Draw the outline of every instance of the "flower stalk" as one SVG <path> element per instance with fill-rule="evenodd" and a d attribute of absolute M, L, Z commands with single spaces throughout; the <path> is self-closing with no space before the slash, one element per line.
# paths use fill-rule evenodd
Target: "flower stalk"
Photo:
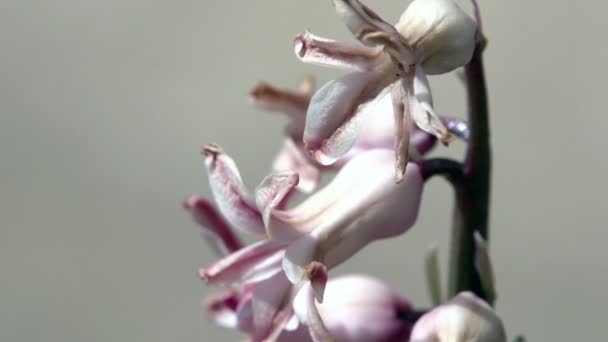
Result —
<path fill-rule="evenodd" d="M 465 66 L 466 83 L 468 102 L 468 120 L 471 130 L 471 134 L 465 157 L 463 182 L 455 188 L 456 198 L 453 221 L 449 279 L 448 284 L 448 296 L 454 296 L 460 292 L 468 290 L 485 299 L 487 298 L 479 276 L 475 268 L 475 244 L 474 235 L 476 231 L 486 240 L 488 240 L 489 226 L 488 227 L 491 180 L 491 152 L 489 118 L 488 102 L 482 56 L 483 48 L 483 43 L 477 45 L 471 61 Z"/>

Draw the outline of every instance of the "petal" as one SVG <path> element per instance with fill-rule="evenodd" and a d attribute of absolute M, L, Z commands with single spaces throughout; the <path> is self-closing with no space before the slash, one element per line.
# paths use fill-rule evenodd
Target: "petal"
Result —
<path fill-rule="evenodd" d="M 208 316 L 218 325 L 223 327 L 232 329 L 237 328 L 237 309 L 240 299 L 239 292 L 229 289 L 224 291 L 213 294 L 206 299 L 205 307 L 206 307 Z"/>
<path fill-rule="evenodd" d="M 394 152 L 390 150 L 372 150 L 361 154 L 347 163 L 330 184 L 295 208 L 287 211 L 274 210 L 272 215 L 283 222 L 281 228 L 286 236 L 291 232 L 296 231 L 302 235 L 298 240 L 289 244 L 283 263 L 283 268 L 289 279 L 295 283 L 301 280 L 306 265 L 313 260 L 322 262 L 330 268 L 347 259 L 371 241 L 401 234 L 411 227 L 416 220 L 421 198 L 423 183 L 419 168 L 415 163 L 407 165 L 404 182 L 396 185 L 393 181 Z"/>
<path fill-rule="evenodd" d="M 414 342 L 436 341 L 440 342 L 455 341 L 496 342 L 506 342 L 506 334 L 501 320 L 490 306 L 470 292 L 462 292 L 446 303 L 436 308 L 422 316 L 415 324 L 412 332 L 410 340 Z"/>
<path fill-rule="evenodd" d="M 186 210 L 190 211 L 194 220 L 201 227 L 201 233 L 207 240 L 209 244 L 219 255 L 223 256 L 242 248 L 243 244 L 240 240 L 234 233 L 227 222 L 208 200 L 200 196 L 192 196 L 183 201 L 183 205 Z"/>
<path fill-rule="evenodd" d="M 412 110 L 412 116 L 418 127 L 425 131 L 434 135 L 444 144 L 447 145 L 452 140 L 452 136 L 441 120 L 435 113 L 433 109 L 433 104 L 432 96 L 428 80 L 424 72 L 420 66 L 416 66 L 416 71 L 413 83 L 413 96 L 411 96 L 408 91 L 409 99 L 413 103 Z M 403 87 L 408 87 L 407 83 Z M 405 78 L 403 82 L 407 82 Z"/>
<path fill-rule="evenodd" d="M 379 69 L 372 72 L 359 72 L 346 75 L 336 80 L 332 80 L 319 89 L 312 98 L 307 113 L 305 130 L 303 138 L 306 148 L 316 161 L 324 165 L 328 165 L 333 163 L 347 152 L 354 145 L 361 130 L 362 117 L 361 112 L 365 106 L 381 94 L 383 89 L 393 82 L 394 75 L 390 69 Z"/>
<path fill-rule="evenodd" d="M 294 300 L 294 310 L 299 319 L 307 325 L 311 337 L 313 341 L 318 342 L 335 341 L 332 335 L 325 325 L 315 302 L 315 292 L 310 282 L 306 282 L 302 287 Z"/>
<path fill-rule="evenodd" d="M 406 88 L 399 84 L 395 84 L 392 89 L 392 100 L 394 108 L 395 134 L 395 153 L 396 157 L 395 172 L 395 182 L 399 183 L 403 180 L 407 163 L 409 158 L 410 138 L 411 123 L 410 122 L 411 109 L 407 93 L 411 88 Z"/>
<path fill-rule="evenodd" d="M 265 234 L 264 226 L 259 212 L 255 206 L 254 202 L 248 193 L 243 183 L 239 172 L 233 160 L 217 145 L 210 144 L 203 147 L 203 153 L 206 157 L 205 164 L 208 171 L 210 187 L 217 203 L 220 211 L 229 223 L 234 227 L 245 232 L 257 234 Z"/>
<path fill-rule="evenodd" d="M 333 0 L 336 11 L 352 33 L 363 43 L 367 45 L 380 45 L 384 46 L 385 50 L 404 65 L 407 66 L 415 63 L 413 53 L 403 38 L 395 28 L 390 24 L 386 22 L 370 9 L 357 0 Z"/>
<path fill-rule="evenodd" d="M 292 285 L 285 277 L 282 273 L 278 273 L 271 277 L 261 282 L 257 283 L 253 291 L 252 306 L 256 339 L 257 340 L 263 339 L 268 340 L 268 335 L 273 335 L 277 336 L 290 319 L 292 314 L 291 304 Z"/>
<path fill-rule="evenodd" d="M 268 237 L 274 240 L 281 241 L 290 241 L 302 234 L 302 233 L 292 229 L 281 220 L 283 212 L 277 209 L 284 201 L 286 196 L 288 196 L 298 184 L 299 178 L 297 173 L 289 172 L 270 174 L 264 179 L 256 189 L 256 203 L 258 207 L 263 214 L 263 219 Z"/>
<path fill-rule="evenodd" d="M 288 171 L 294 172 L 299 175 L 299 181 L 297 185 L 297 189 L 306 193 L 310 193 L 316 186 L 320 177 L 320 172 L 318 168 L 312 164 L 306 156 L 302 154 L 302 149 L 297 146 L 291 139 L 286 139 L 281 150 L 273 163 L 273 167 L 272 168 L 274 173 L 280 173 Z"/>
<path fill-rule="evenodd" d="M 415 50 L 417 64 L 421 63 L 426 73 L 431 74 L 438 74 L 445 73 L 465 65 L 471 58 L 475 47 L 476 25 L 475 21 L 461 9 L 454 0 L 414 0 L 408 7 L 401 17 L 396 27 L 408 45 Z"/>
<path fill-rule="evenodd" d="M 307 77 L 302 81 L 298 90 L 293 90 L 275 87 L 265 82 L 259 82 L 250 92 L 250 97 L 253 103 L 258 107 L 269 111 L 285 113 L 289 117 L 290 121 L 287 127 L 288 134 L 295 140 L 301 140 L 304 129 L 306 112 L 315 87 L 314 81 L 311 77 Z"/>
<path fill-rule="evenodd" d="M 257 282 L 270 277 L 281 271 L 281 260 L 284 254 L 284 245 L 272 241 L 264 240 L 257 243 L 253 244 L 227 256 L 215 262 L 206 268 L 199 271 L 199 276 L 209 284 L 220 284 L 227 285 Z"/>
<path fill-rule="evenodd" d="M 365 71 L 370 70 L 387 61 L 387 57 L 383 52 L 381 47 L 371 47 L 354 43 L 345 43 L 320 37 L 308 32 L 302 35 L 297 35 L 294 41 L 294 51 L 299 60 L 303 62 L 318 65 L 346 69 L 352 71 Z"/>

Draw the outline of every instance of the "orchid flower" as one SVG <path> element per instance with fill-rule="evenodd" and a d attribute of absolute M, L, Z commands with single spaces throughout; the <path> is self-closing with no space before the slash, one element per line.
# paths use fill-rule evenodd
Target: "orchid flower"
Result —
<path fill-rule="evenodd" d="M 271 111 L 277 111 L 286 114 L 289 118 L 286 130 L 288 137 L 285 141 L 273 164 L 273 172 L 290 171 L 296 171 L 299 175 L 298 190 L 309 193 L 315 188 L 320 176 L 320 171 L 331 170 L 337 170 L 359 153 L 378 148 L 389 149 L 394 146 L 394 131 L 393 106 L 391 97 L 387 94 L 373 107 L 373 111 L 365 111 L 360 114 L 363 119 L 363 127 L 353 147 L 337 162 L 330 165 L 321 165 L 306 152 L 302 140 L 305 127 L 306 111 L 309 105 L 311 95 L 314 90 L 314 81 L 310 78 L 306 78 L 300 85 L 297 90 L 279 88 L 264 82 L 259 82 L 250 93 L 250 98 L 256 106 Z M 410 150 L 409 155 L 424 156 L 434 147 L 436 140 L 434 136 L 419 129 L 412 122 L 409 146 Z M 466 122 L 455 118 L 441 117 L 442 121 L 453 135 L 467 141 L 469 134 L 469 128 Z"/>
<path fill-rule="evenodd" d="M 411 342 L 452 342 L 456 341 L 477 342 L 506 342 L 506 334 L 501 320 L 490 306 L 485 302 L 470 292 L 462 292 L 446 303 L 436 308 L 422 316 L 415 324 L 410 339 Z"/>
<path fill-rule="evenodd" d="M 348 259 L 372 241 L 399 235 L 408 230 L 416 221 L 422 193 L 423 181 L 419 167 L 414 163 L 409 164 L 405 173 L 405 181 L 400 184 L 394 184 L 391 169 L 393 161 L 393 151 L 385 149 L 376 149 L 361 153 L 346 163 L 327 186 L 308 197 L 304 202 L 292 208 L 282 210 L 279 206 L 298 184 L 298 174 L 291 172 L 272 174 L 263 180 L 256 190 L 256 204 L 262 213 L 262 217 L 269 239 L 287 245 L 282 265 L 286 275 L 292 283 L 297 284 L 304 280 L 310 263 L 320 262 L 330 269 Z M 321 300 L 323 289 L 316 289 Z"/>
<path fill-rule="evenodd" d="M 419 207 L 423 183 L 418 166 L 413 163 L 408 166 L 405 183 L 394 185 L 390 169 L 392 151 L 377 149 L 362 153 L 347 163 L 338 173 L 331 183 L 294 208 L 284 209 L 298 182 L 298 174 L 291 172 L 271 174 L 256 189 L 255 206 L 242 181 L 234 161 L 217 145 L 206 145 L 203 151 L 213 194 L 219 208 L 219 212 L 203 197 L 190 197 L 184 206 L 191 210 L 194 218 L 200 225 L 208 227 L 204 231 L 217 246 L 215 250 L 231 252 L 200 271 L 200 275 L 207 283 L 228 287 L 236 290 L 222 294 L 213 301 L 214 312 L 221 312 L 222 321 L 243 326 L 243 330 L 253 330 L 257 337 L 275 334 L 283 329 L 293 317 L 293 311 L 289 304 L 306 281 L 313 279 L 311 265 L 316 262 L 330 268 L 346 260 L 371 241 L 401 234 L 414 224 Z M 231 227 L 239 228 L 258 234 L 261 226 L 269 238 L 245 247 L 231 232 Z M 319 301 L 323 299 L 324 283 L 314 283 L 314 289 Z"/>
<path fill-rule="evenodd" d="M 351 70 L 349 74 L 325 84 L 312 96 L 307 111 L 303 140 L 307 150 L 320 164 L 331 164 L 350 150 L 355 144 L 365 126 L 363 118 L 365 112 L 372 111 L 379 99 L 390 93 L 393 102 L 396 168 L 395 180 L 399 182 L 403 180 L 410 142 L 412 119 L 419 128 L 435 136 L 444 144 L 448 144 L 453 137 L 434 110 L 427 74 L 442 74 L 464 65 L 470 60 L 474 50 L 476 35 L 476 23 L 452 0 L 414 0 L 404 12 L 396 26 L 390 25 L 358 0 L 333 0 L 335 9 L 350 30 L 362 44 L 344 43 L 315 36 L 309 33 L 295 37 L 295 55 L 303 62 Z"/>
<path fill-rule="evenodd" d="M 281 112 L 287 115 L 289 121 L 286 128 L 287 138 L 275 164 L 287 162 L 291 167 L 298 166 L 291 162 L 300 159 L 297 163 L 304 163 L 303 158 L 309 157 L 305 150 L 302 142 L 305 126 L 306 114 L 314 88 L 314 81 L 308 76 L 296 90 L 286 89 L 273 86 L 265 82 L 259 82 L 250 92 L 250 98 L 257 107 L 270 111 Z M 340 167 L 358 153 L 376 148 L 392 148 L 394 144 L 394 129 L 393 106 L 391 96 L 388 94 L 379 99 L 373 110 L 365 111 L 360 114 L 363 120 L 362 129 L 353 146 L 338 162 L 330 165 L 323 165 L 312 159 L 307 162 L 309 167 L 319 166 L 324 170 L 329 166 Z M 434 136 L 419 129 L 412 123 L 412 133 L 410 137 L 410 154 L 422 156 L 430 151 L 435 144 L 436 140 Z M 452 118 L 441 118 L 449 131 L 466 140 L 468 132 L 468 125 L 463 121 Z M 318 176 L 305 168 L 299 168 L 301 186 L 303 181 L 307 184 L 302 187 L 310 192 L 311 178 Z M 286 166 L 274 167 L 274 171 L 290 170 Z M 303 179 L 302 170 L 306 178 Z M 293 149 L 298 149 L 298 153 Z"/>

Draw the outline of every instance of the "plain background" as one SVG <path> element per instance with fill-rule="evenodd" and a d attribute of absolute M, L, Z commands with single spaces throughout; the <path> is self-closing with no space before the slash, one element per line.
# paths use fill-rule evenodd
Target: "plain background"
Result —
<path fill-rule="evenodd" d="M 259 78 L 287 88 L 309 73 L 324 82 L 341 73 L 297 63 L 292 51 L 292 37 L 306 29 L 323 36 L 352 39 L 333 11 L 331 1 L 84 0 L 0 0 L 0 341 L 195 341 L 238 340 L 239 336 L 208 323 L 199 302 L 210 291 L 196 278 L 196 270 L 213 259 L 180 202 L 187 194 L 210 194 L 199 149 L 206 142 L 219 142 L 235 158 L 250 189 L 265 175 L 282 138 L 283 116 L 256 111 L 247 101 L 248 90 Z M 608 164 L 605 152 L 606 49 L 605 3 L 597 1 L 481 1 L 485 30 L 490 42 L 485 58 L 490 91 L 495 168 L 492 210 L 492 252 L 497 273 L 499 296 L 497 307 L 511 336 L 523 332 L 532 341 L 604 341 L 608 267 L 606 263 L 606 177 Z M 383 277 L 419 306 L 429 305 L 422 274 L 422 257 L 430 242 L 439 241 L 444 265 L 447 252 L 452 196 L 449 187 L 438 178 L 427 186 L 419 222 L 413 230 L 398 239 L 373 244 L 332 274 L 364 272 Z M 463 88 L 454 74 L 432 78 L 437 111 L 460 116 L 464 111 Z M 408 1 L 367 1 L 389 21 L 395 21 Z M 448 149 L 437 148 L 436 155 L 460 156 L 464 146 L 458 142 Z"/>

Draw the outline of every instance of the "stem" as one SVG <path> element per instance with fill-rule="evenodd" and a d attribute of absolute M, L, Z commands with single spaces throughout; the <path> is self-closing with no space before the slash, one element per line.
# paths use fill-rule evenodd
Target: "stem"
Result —
<path fill-rule="evenodd" d="M 482 57 L 482 46 L 478 45 L 470 62 L 465 67 L 468 103 L 468 120 L 471 130 L 471 134 L 465 157 L 464 170 L 465 181 L 456 186 L 456 204 L 454 212 L 448 292 L 451 297 L 462 291 L 468 290 L 473 292 L 481 298 L 486 298 L 481 282 L 474 265 L 475 247 L 474 232 L 478 231 L 484 239 L 488 241 L 488 224 L 491 178 L 491 157 L 488 103 Z"/>

